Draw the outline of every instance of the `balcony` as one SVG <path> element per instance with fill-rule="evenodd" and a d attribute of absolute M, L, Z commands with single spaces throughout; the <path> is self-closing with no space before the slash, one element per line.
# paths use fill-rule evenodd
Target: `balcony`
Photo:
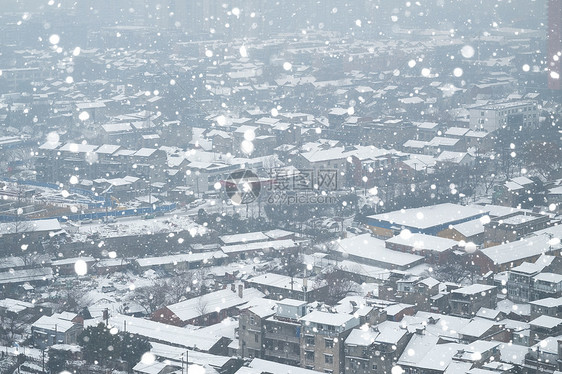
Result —
<path fill-rule="evenodd" d="M 265 334 L 265 339 L 268 339 L 276 341 L 284 341 L 284 342 L 300 344 L 300 338 L 296 336 L 275 332 L 266 331 Z"/>
<path fill-rule="evenodd" d="M 535 283 L 534 286 L 534 290 L 540 292 L 555 294 L 558 291 L 556 285 L 551 284 L 547 284 Z"/>
<path fill-rule="evenodd" d="M 528 369 L 534 370 L 541 373 L 554 373 L 557 369 L 557 364 L 555 360 L 548 360 L 548 362 L 543 358 L 537 357 L 540 356 L 533 352 L 534 353 L 529 353 L 525 356 L 524 367 Z"/>
<path fill-rule="evenodd" d="M 300 362 L 300 354 L 298 353 L 282 351 L 283 350 L 269 349 L 265 349 L 264 355 L 265 353 L 266 358 L 269 357 L 277 359 L 281 359 L 291 361 Z"/>

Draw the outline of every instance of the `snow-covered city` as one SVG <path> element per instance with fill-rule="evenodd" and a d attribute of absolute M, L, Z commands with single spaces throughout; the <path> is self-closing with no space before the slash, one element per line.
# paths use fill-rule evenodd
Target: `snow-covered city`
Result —
<path fill-rule="evenodd" d="M 3 0 L 0 9 L 0 374 L 87 374 L 464 374 L 537 373 L 562 374 L 562 62 L 562 0 L 347 0 L 225 1 L 209 0 Z"/>

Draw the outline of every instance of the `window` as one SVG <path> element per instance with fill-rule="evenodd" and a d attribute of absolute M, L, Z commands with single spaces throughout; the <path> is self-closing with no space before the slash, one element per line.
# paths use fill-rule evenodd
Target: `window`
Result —
<path fill-rule="evenodd" d="M 295 354 L 299 355 L 300 353 L 300 345 L 298 344 L 292 344 L 292 352 Z"/>
<path fill-rule="evenodd" d="M 255 320 L 254 316 L 250 316 L 250 322 L 253 326 L 255 324 Z"/>
<path fill-rule="evenodd" d="M 305 351 L 305 360 L 310 361 L 314 361 L 314 351 Z"/>
<path fill-rule="evenodd" d="M 334 360 L 333 362 L 333 355 L 325 354 L 324 355 L 324 359 L 326 364 L 333 364 Z"/>
<path fill-rule="evenodd" d="M 313 346 L 315 345 L 315 341 L 314 336 L 306 336 L 305 338 L 305 342 L 307 346 Z"/>
<path fill-rule="evenodd" d="M 256 332 L 254 335 L 254 340 L 257 344 L 259 341 L 259 336 Z"/>
<path fill-rule="evenodd" d="M 335 342 L 331 339 L 325 339 L 325 348 L 333 348 L 333 344 Z"/>

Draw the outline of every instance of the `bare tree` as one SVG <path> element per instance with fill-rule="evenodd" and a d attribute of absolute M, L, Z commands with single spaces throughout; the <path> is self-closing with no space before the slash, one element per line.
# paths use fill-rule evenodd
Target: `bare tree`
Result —
<path fill-rule="evenodd" d="M 155 282 L 150 286 L 144 287 L 136 289 L 134 299 L 136 301 L 142 306 L 143 306 L 148 314 L 152 313 L 166 304 L 166 300 L 167 286 L 165 282 Z"/>
<path fill-rule="evenodd" d="M 172 278 L 166 282 L 167 287 L 166 290 L 166 296 L 167 302 L 172 304 L 176 303 L 185 298 L 193 291 L 194 285 L 198 285 L 196 279 L 194 272 L 186 272 Z"/>
<path fill-rule="evenodd" d="M 87 300 L 84 296 L 83 291 L 75 287 L 66 288 L 58 292 L 55 299 L 56 305 L 55 309 L 60 312 L 61 311 L 65 311 L 78 312 L 90 304 L 91 300 Z"/>
<path fill-rule="evenodd" d="M 208 310 L 208 306 L 209 302 L 201 296 L 201 297 L 198 298 L 198 302 L 196 308 L 196 310 L 201 317 L 203 317 L 204 321 L 207 322 L 207 318 L 206 316 L 210 311 Z"/>
<path fill-rule="evenodd" d="M 345 272 L 335 266 L 334 268 L 320 276 L 319 279 L 322 285 L 327 285 L 328 289 L 326 299 L 327 304 L 334 305 L 343 298 L 356 293 L 357 285 Z"/>
<path fill-rule="evenodd" d="M 1 323 L 0 334 L 1 339 L 7 344 L 5 345 L 11 346 L 15 342 L 16 336 L 24 333 L 26 324 L 25 321 L 19 320 L 17 316 L 9 315 L 3 315 L 0 320 Z"/>

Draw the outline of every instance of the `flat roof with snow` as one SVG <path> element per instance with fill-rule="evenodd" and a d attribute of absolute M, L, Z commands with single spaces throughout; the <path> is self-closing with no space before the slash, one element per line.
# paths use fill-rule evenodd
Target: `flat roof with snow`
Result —
<path fill-rule="evenodd" d="M 449 203 L 435 205 L 417 208 L 407 209 L 374 215 L 366 217 L 369 225 L 378 227 L 389 228 L 397 227 L 409 229 L 413 232 L 419 232 L 432 233 L 426 231 L 440 230 L 448 227 L 448 226 L 464 222 L 478 218 L 487 214 L 487 210 L 485 208 L 473 206 L 465 206 Z"/>
<path fill-rule="evenodd" d="M 384 241 L 371 236 L 371 234 L 363 234 L 356 236 L 343 239 L 337 242 L 333 250 L 340 253 L 342 257 L 359 258 L 369 260 L 369 265 L 384 267 L 395 267 L 406 268 L 417 264 L 423 261 L 423 257 L 413 254 L 396 251 L 386 248 Z"/>

